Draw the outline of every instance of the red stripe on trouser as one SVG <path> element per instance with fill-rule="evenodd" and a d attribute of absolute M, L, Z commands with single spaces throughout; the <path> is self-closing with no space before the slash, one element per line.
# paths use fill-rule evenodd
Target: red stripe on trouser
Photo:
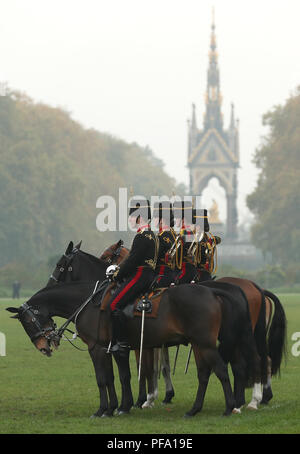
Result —
<path fill-rule="evenodd" d="M 184 261 L 182 264 L 182 272 L 178 279 L 184 278 L 183 277 L 186 273 L 186 264 Z"/>
<path fill-rule="evenodd" d="M 164 274 L 165 269 L 165 265 L 161 265 L 159 271 L 159 276 L 160 276 L 157 281 L 158 282 L 160 281 Z"/>
<path fill-rule="evenodd" d="M 142 274 L 143 268 L 139 268 L 135 276 L 134 277 L 123 289 L 116 297 L 112 302 L 110 308 L 111 306 L 111 310 L 114 311 L 116 307 L 117 304 L 120 300 L 133 285 L 138 281 Z"/>

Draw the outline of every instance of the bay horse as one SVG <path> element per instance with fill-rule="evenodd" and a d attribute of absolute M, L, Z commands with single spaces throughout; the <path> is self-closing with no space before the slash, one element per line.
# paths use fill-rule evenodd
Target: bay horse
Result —
<path fill-rule="evenodd" d="M 261 359 L 261 381 L 254 384 L 251 402 L 248 404 L 248 408 L 256 410 L 259 403 L 267 404 L 273 396 L 271 385 L 271 377 L 280 373 L 280 366 L 284 355 L 286 355 L 286 319 L 284 310 L 282 305 L 278 298 L 271 292 L 265 289 L 261 289 L 258 285 L 251 281 L 246 279 L 231 277 L 224 277 L 218 279 L 201 282 L 198 285 L 207 286 L 214 288 L 222 288 L 224 284 L 228 283 L 239 287 L 244 293 L 248 301 L 252 328 L 256 342 L 258 353 Z M 112 263 L 119 263 L 126 258 L 129 252 L 119 241 L 106 249 L 101 256 L 102 259 Z M 168 349 L 164 348 L 162 354 L 163 363 L 167 364 L 163 374 L 171 399 L 174 395 L 174 390 L 171 379 L 170 372 Z M 156 388 L 157 390 L 157 372 L 156 375 Z M 154 395 L 158 394 L 155 390 Z M 272 302 L 274 308 L 272 311 Z"/>
<path fill-rule="evenodd" d="M 58 262 L 56 267 L 51 276 L 47 285 L 53 285 L 54 282 L 70 282 L 76 280 L 95 280 L 101 276 L 101 269 L 104 260 L 108 265 L 112 263 L 120 263 L 128 254 L 128 249 L 124 248 L 122 240 L 107 248 L 100 256 L 100 260 L 95 257 L 80 250 L 81 243 L 74 247 L 71 241 L 65 253 Z M 141 379 L 139 383 L 139 395 L 135 406 L 144 408 L 152 406 L 153 402 L 157 396 L 158 380 L 158 349 L 144 349 L 142 359 L 142 370 Z M 162 352 L 162 373 L 166 383 L 166 395 L 163 403 L 169 403 L 174 393 L 172 382 L 170 376 L 170 370 L 168 348 L 163 345 Z M 237 402 L 242 406 L 244 403 L 240 383 L 241 379 L 233 357 L 231 359 L 235 382 L 235 394 Z M 229 284 L 225 283 L 218 285 L 219 290 L 224 290 L 232 294 L 236 292 L 236 298 L 240 297 L 239 291 L 232 284 L 229 289 Z M 137 349 L 136 354 L 137 367 L 139 367 L 139 352 Z M 222 351 L 223 359 L 229 360 L 229 356 L 225 357 Z M 146 391 L 146 381 L 148 384 L 148 394 Z"/>
<path fill-rule="evenodd" d="M 168 346 L 191 343 L 197 367 L 198 383 L 198 390 L 193 406 L 186 416 L 193 416 L 201 410 L 210 374 L 214 372 L 222 385 L 225 401 L 225 415 L 231 414 L 236 404 L 229 378 L 227 368 L 217 348 L 218 339 L 224 352 L 230 355 L 238 348 L 243 355 L 244 363 L 244 381 L 254 381 L 256 372 L 255 357 L 256 348 L 251 327 L 247 300 L 239 297 L 232 306 L 232 300 L 227 298 L 222 299 L 224 293 L 205 287 L 186 284 L 165 290 L 162 294 L 157 318 L 146 318 L 144 330 L 144 347 L 150 349 L 164 345 Z M 20 321 L 27 334 L 37 349 L 48 357 L 52 354 L 51 346 L 58 347 L 60 338 L 52 317 L 57 316 L 75 321 L 77 331 L 81 339 L 86 343 L 95 367 L 97 381 L 100 393 L 100 406 L 95 416 L 111 416 L 118 405 L 114 384 L 114 378 L 111 360 L 107 350 L 111 337 L 111 313 L 109 305 L 101 310 L 92 301 L 94 283 L 78 281 L 69 283 L 63 283 L 40 290 L 19 308 L 10 307 L 6 310 L 17 314 L 13 317 Z M 118 366 L 122 390 L 122 398 L 118 413 L 128 413 L 133 405 L 133 399 L 130 381 L 129 352 L 126 358 L 114 352 L 114 356 Z M 128 340 L 132 349 L 138 349 L 140 340 L 140 317 L 127 317 Z"/>

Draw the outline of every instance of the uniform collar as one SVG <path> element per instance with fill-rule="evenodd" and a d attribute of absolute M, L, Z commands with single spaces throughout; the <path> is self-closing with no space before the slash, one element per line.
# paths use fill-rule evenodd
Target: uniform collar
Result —
<path fill-rule="evenodd" d="M 149 224 L 145 224 L 145 225 L 139 227 L 137 231 L 137 233 L 143 232 L 143 231 L 147 229 L 149 230 L 150 228 Z"/>
<path fill-rule="evenodd" d="M 163 226 L 165 227 L 160 227 L 159 230 L 160 234 L 161 233 L 167 230 L 168 232 L 170 229 L 170 227 L 168 226 Z"/>

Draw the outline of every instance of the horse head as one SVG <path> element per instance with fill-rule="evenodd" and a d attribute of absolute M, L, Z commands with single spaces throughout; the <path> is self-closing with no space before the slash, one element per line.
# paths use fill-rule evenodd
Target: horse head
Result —
<path fill-rule="evenodd" d="M 60 339 L 56 332 L 56 325 L 50 316 L 47 308 L 35 305 L 29 305 L 28 301 L 18 308 L 13 307 L 9 307 L 5 310 L 17 314 L 12 317 L 18 319 L 21 323 L 25 331 L 36 348 L 43 354 L 50 357 L 52 353 L 51 347 L 58 348 Z"/>
<path fill-rule="evenodd" d="M 101 254 L 100 259 L 104 261 L 109 265 L 114 264 L 118 264 L 128 255 L 129 251 L 126 247 L 123 246 L 123 240 L 120 239 L 117 243 L 115 243 L 104 250 L 105 251 Z"/>
<path fill-rule="evenodd" d="M 71 274 L 73 270 L 72 263 L 75 255 L 80 249 L 82 242 L 81 240 L 74 248 L 73 242 L 71 240 L 65 252 L 58 261 L 50 277 L 46 286 L 49 287 L 57 283 L 62 282 L 68 282 L 72 280 Z"/>

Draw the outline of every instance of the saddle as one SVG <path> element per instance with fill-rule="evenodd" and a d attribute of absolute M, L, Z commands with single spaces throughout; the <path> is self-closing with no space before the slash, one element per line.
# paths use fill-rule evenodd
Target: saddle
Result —
<path fill-rule="evenodd" d="M 168 288 L 157 288 L 149 293 L 138 297 L 132 304 L 128 304 L 123 310 L 124 314 L 128 317 L 141 317 L 143 310 L 143 305 L 145 308 L 145 317 L 150 318 L 157 318 L 161 297 L 164 292 Z M 96 305 L 100 305 L 100 310 L 105 312 L 113 294 L 115 288 L 115 284 L 111 283 L 106 289 L 102 295 L 101 303 Z"/>

